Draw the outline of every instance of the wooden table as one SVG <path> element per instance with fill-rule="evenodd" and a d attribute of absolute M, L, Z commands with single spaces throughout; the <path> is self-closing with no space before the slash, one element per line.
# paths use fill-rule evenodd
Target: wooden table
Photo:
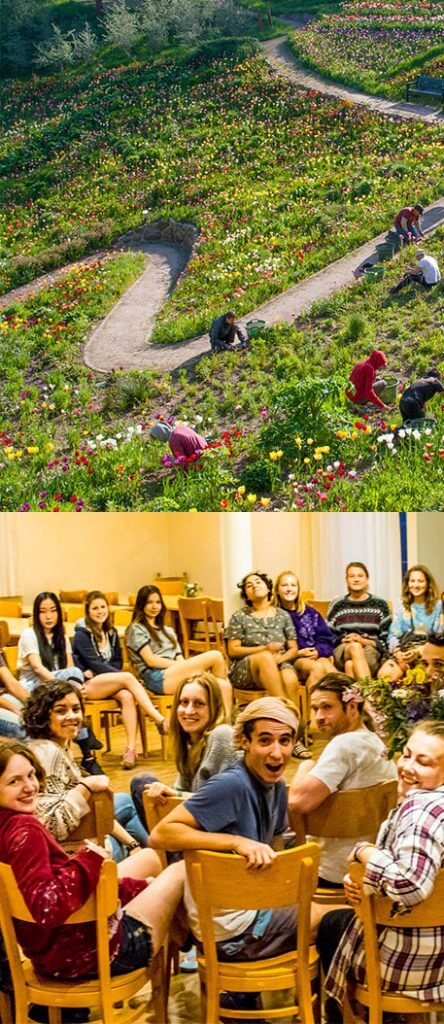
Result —
<path fill-rule="evenodd" d="M 30 625 L 30 620 L 25 618 L 8 618 L 6 617 L 0 620 L 6 622 L 8 626 L 11 640 L 18 642 L 22 634 Z M 73 638 L 76 624 L 75 622 L 64 623 L 66 635 L 71 639 Z M 124 625 L 119 625 L 116 628 L 120 638 L 124 637 L 125 631 L 127 627 Z M 79 606 L 79 618 L 83 617 L 82 609 Z"/>

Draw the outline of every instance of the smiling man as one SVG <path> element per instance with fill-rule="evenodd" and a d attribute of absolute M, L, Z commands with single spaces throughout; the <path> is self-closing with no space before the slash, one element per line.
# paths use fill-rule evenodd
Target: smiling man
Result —
<path fill-rule="evenodd" d="M 427 676 L 433 687 L 439 690 L 444 688 L 444 633 L 430 634 L 427 642 L 424 646 L 422 654 L 422 660 L 426 667 Z"/>
<path fill-rule="evenodd" d="M 250 703 L 238 716 L 234 730 L 233 742 L 236 748 L 244 751 L 243 759 L 207 781 L 204 787 L 158 824 L 150 837 L 153 848 L 177 851 L 201 849 L 238 854 L 245 857 L 249 870 L 259 870 L 270 864 L 277 854 L 273 848 L 287 828 L 287 797 L 283 773 L 290 760 L 298 728 L 298 720 L 292 705 L 278 698 L 264 697 Z M 220 959 L 235 961 L 275 956 L 294 948 L 295 914 L 294 907 L 280 910 L 233 912 L 222 910 L 215 920 L 215 930 Z M 185 901 L 192 931 L 200 940 L 200 930 L 196 908 L 186 885 Z"/>

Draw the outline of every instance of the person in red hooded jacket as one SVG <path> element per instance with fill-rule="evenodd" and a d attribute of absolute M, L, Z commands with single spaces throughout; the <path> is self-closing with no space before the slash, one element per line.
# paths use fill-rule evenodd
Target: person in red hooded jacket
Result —
<path fill-rule="evenodd" d="M 376 380 L 376 371 L 381 367 L 387 365 L 387 356 L 380 350 L 373 350 L 368 358 L 356 364 L 351 373 L 349 379 L 354 386 L 355 391 L 347 390 L 345 393 L 348 400 L 357 404 L 372 403 L 382 408 L 387 407 L 378 395 L 385 388 L 385 381 L 382 379 Z"/>

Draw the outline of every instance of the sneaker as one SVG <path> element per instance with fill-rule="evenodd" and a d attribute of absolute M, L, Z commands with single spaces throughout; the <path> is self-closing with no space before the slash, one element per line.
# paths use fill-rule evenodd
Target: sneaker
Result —
<path fill-rule="evenodd" d="M 81 766 L 85 772 L 89 775 L 97 775 L 106 774 L 97 761 L 94 757 L 88 757 L 81 760 Z"/>
<path fill-rule="evenodd" d="M 292 757 L 299 760 L 305 760 L 312 759 L 312 755 L 307 749 L 301 741 L 297 741 L 294 746 L 292 754 Z"/>
<path fill-rule="evenodd" d="M 137 754 L 135 750 L 131 749 L 127 749 L 124 753 L 122 758 L 121 767 L 126 770 L 129 770 L 135 768 L 137 759 Z"/>
<path fill-rule="evenodd" d="M 187 955 L 180 959 L 180 972 L 191 973 L 196 972 L 198 968 L 196 952 L 196 948 L 193 945 L 187 954 Z"/>
<path fill-rule="evenodd" d="M 103 750 L 103 744 L 95 735 L 91 728 L 88 729 L 89 750 Z"/>

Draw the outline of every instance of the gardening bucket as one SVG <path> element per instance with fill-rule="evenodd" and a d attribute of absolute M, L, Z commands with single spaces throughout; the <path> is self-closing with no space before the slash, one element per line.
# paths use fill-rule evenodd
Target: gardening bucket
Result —
<path fill-rule="evenodd" d="M 403 426 L 413 429 L 424 430 L 428 428 L 433 430 L 436 425 L 436 419 L 433 417 L 423 417 L 425 418 L 406 420 L 403 424 Z"/>
<path fill-rule="evenodd" d="M 399 380 L 395 375 L 389 374 L 384 374 L 385 387 L 379 392 L 379 396 L 385 404 L 394 404 L 397 399 Z"/>
<path fill-rule="evenodd" d="M 250 338 L 255 338 L 261 334 L 265 326 L 265 321 L 258 319 L 254 319 L 246 323 L 247 332 Z"/>
<path fill-rule="evenodd" d="M 380 265 L 376 265 L 366 269 L 364 273 L 364 278 L 367 283 L 372 283 L 383 279 L 385 272 L 384 267 Z"/>
<path fill-rule="evenodd" d="M 399 252 L 402 248 L 403 244 L 403 240 L 401 236 L 397 232 L 390 230 L 387 235 L 386 238 L 387 243 L 393 245 L 395 252 Z"/>
<path fill-rule="evenodd" d="M 387 241 L 376 245 L 376 250 L 378 254 L 378 258 L 380 262 L 387 260 L 392 258 L 394 254 L 394 245 L 390 242 Z"/>

